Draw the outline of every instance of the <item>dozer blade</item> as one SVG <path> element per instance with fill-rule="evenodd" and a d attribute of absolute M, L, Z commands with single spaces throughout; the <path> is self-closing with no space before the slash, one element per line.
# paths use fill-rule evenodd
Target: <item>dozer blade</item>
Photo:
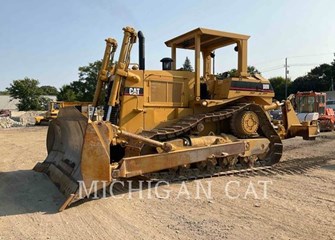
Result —
<path fill-rule="evenodd" d="M 52 181 L 66 197 L 66 200 L 60 208 L 61 211 L 74 202 L 90 194 L 92 190 L 97 191 L 107 184 L 111 182 L 111 175 L 109 155 L 109 140 L 112 133 L 111 129 L 102 122 L 92 122 L 74 107 L 67 107 L 60 110 L 57 119 L 53 120 L 50 124 L 47 135 L 47 147 L 48 155 L 43 163 L 38 163 L 34 168 L 35 171 L 46 173 Z"/>

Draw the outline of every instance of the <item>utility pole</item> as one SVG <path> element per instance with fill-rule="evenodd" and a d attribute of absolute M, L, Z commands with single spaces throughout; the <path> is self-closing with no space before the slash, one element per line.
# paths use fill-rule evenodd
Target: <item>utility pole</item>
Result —
<path fill-rule="evenodd" d="M 285 99 L 287 99 L 287 79 L 288 69 L 287 60 L 287 56 L 285 59 Z"/>

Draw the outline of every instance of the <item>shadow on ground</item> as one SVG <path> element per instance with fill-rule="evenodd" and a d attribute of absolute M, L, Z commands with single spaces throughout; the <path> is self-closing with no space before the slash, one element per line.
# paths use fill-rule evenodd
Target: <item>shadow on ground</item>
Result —
<path fill-rule="evenodd" d="M 20 171 L 4 172 L 0 172 L 0 216 L 15 215 L 30 213 L 43 212 L 48 214 L 57 213 L 61 203 L 65 200 L 64 196 L 60 193 L 55 185 L 50 181 L 46 175 L 30 170 L 18 170 Z"/>
<path fill-rule="evenodd" d="M 0 172 L 0 217 L 5 216 L 41 212 L 47 214 L 51 214 L 58 213 L 60 207 L 66 199 L 54 184 L 50 180 L 47 175 L 30 170 L 18 170 L 20 171 L 4 172 Z M 126 181 L 123 186 L 117 185 L 113 190 L 113 195 L 117 195 L 128 194 L 129 189 L 129 183 Z M 139 186 L 138 180 L 130 181 L 132 185 L 130 188 L 136 190 L 132 192 L 137 192 L 140 188 L 143 190 L 153 187 L 144 182 Z M 68 208 L 77 206 L 89 201 L 95 200 L 94 198 L 90 197 L 78 201 L 70 205 Z M 105 197 L 109 197 L 111 196 L 108 192 Z M 102 195 L 98 192 L 99 199 Z"/>

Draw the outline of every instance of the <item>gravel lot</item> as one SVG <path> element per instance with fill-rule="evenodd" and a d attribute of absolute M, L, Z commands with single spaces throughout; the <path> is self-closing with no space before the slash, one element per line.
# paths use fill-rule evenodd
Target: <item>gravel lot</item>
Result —
<path fill-rule="evenodd" d="M 60 213 L 56 211 L 64 199 L 62 195 L 46 176 L 31 170 L 37 161 L 43 161 L 46 156 L 45 142 L 47 127 L 28 127 L 25 128 L 0 129 L 0 239 L 173 239 L 335 239 L 335 133 L 324 133 L 315 141 L 304 141 L 299 138 L 284 140 L 284 153 L 280 167 L 285 170 L 296 169 L 291 171 L 284 171 L 254 176 L 227 176 L 159 187 L 157 193 L 152 188 L 130 194 L 123 193 L 103 199 L 84 201 Z M 266 196 L 263 182 L 267 182 Z M 168 199 L 164 197 L 167 192 L 171 195 Z M 200 186 L 204 187 L 205 191 L 198 191 Z M 210 190 L 209 199 L 205 196 Z"/>

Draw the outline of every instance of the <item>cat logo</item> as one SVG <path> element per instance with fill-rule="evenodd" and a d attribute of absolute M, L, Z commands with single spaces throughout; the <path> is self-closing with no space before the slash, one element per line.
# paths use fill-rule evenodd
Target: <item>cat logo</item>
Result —
<path fill-rule="evenodd" d="M 140 93 L 140 88 L 129 88 L 129 94 L 132 95 L 139 95 Z"/>
<path fill-rule="evenodd" d="M 139 96 L 143 96 L 143 88 L 135 87 L 125 87 L 125 89 L 124 94 L 126 95 Z"/>

